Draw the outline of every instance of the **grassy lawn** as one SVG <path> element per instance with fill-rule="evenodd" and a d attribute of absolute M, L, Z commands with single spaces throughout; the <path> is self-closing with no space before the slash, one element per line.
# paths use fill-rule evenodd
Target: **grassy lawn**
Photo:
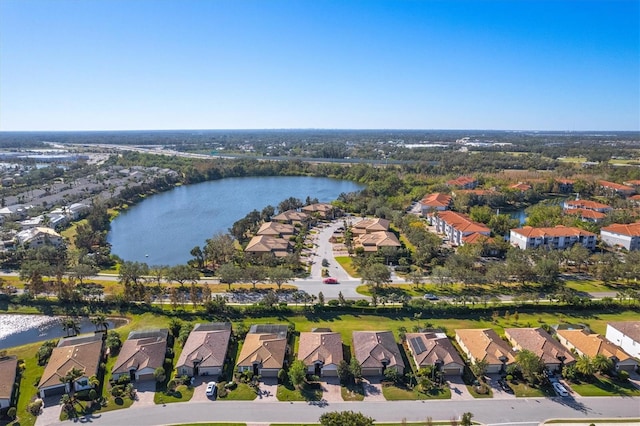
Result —
<path fill-rule="evenodd" d="M 222 401 L 250 401 L 256 399 L 257 395 L 255 390 L 246 383 L 237 383 L 237 387 L 235 389 L 226 391 L 229 392 L 224 396 L 219 396 L 218 399 Z"/>
<path fill-rule="evenodd" d="M 246 423 L 189 423 L 185 424 L 175 424 L 169 426 L 246 426 Z"/>
<path fill-rule="evenodd" d="M 336 259 L 336 261 L 340 264 L 351 277 L 358 278 L 360 277 L 359 273 L 356 271 L 354 267 L 352 262 L 352 258 L 348 256 L 338 256 L 334 258 Z"/>
<path fill-rule="evenodd" d="M 471 385 L 466 385 L 467 388 L 470 394 L 475 398 L 493 398 L 493 393 L 491 389 L 489 387 L 488 392 L 489 393 L 484 394 L 481 394 L 477 392 L 476 393 L 475 386 Z"/>
<path fill-rule="evenodd" d="M 571 383 L 570 388 L 582 396 L 640 396 L 640 390 L 636 388 L 629 382 L 622 383 L 606 377 L 597 376 L 595 380 L 589 383 L 585 382 L 578 384 Z"/>
<path fill-rule="evenodd" d="M 413 390 L 406 387 L 402 387 L 392 385 L 388 386 L 382 386 L 383 395 L 388 401 L 407 400 L 445 399 L 451 399 L 451 393 L 450 389 L 446 387 L 439 389 L 435 389 L 426 393 L 421 391 L 416 386 Z"/>
<path fill-rule="evenodd" d="M 361 384 L 356 385 L 350 384 L 345 386 L 341 386 L 341 395 L 344 401 L 364 401 L 364 390 Z"/>
<path fill-rule="evenodd" d="M 27 405 L 36 397 L 38 381 L 44 370 L 44 366 L 38 366 L 35 354 L 40 347 L 42 343 L 33 343 L 8 350 L 9 355 L 16 355 L 18 359 L 24 360 L 26 367 L 22 374 L 19 384 L 17 407 L 17 419 L 10 425 L 30 426 L 35 424 L 36 417 L 30 414 L 26 411 Z"/>
<path fill-rule="evenodd" d="M 319 383 L 305 383 L 301 389 L 297 389 L 287 381 L 287 383 L 278 385 L 276 398 L 280 401 L 320 401 L 322 398 L 322 391 Z"/>
<path fill-rule="evenodd" d="M 564 282 L 567 287 L 579 292 L 605 292 L 614 291 L 609 287 L 605 286 L 602 281 L 598 280 L 566 280 Z"/>
<path fill-rule="evenodd" d="M 532 387 L 525 383 L 519 382 L 518 384 L 514 384 L 510 382 L 509 385 L 514 391 L 516 397 L 551 397 L 556 396 L 554 392 L 551 388 L 537 387 Z"/>
<path fill-rule="evenodd" d="M 588 425 L 596 422 L 601 423 L 607 423 L 632 424 L 634 425 L 640 422 L 640 418 L 635 419 L 594 419 L 588 420 L 564 419 L 557 419 L 546 421 L 544 424 L 570 423 L 580 425 Z"/>
<path fill-rule="evenodd" d="M 154 402 L 157 404 L 162 404 L 189 401 L 192 397 L 194 392 L 194 388 L 190 386 L 184 385 L 177 386 L 175 391 L 171 392 L 167 390 L 163 390 L 155 392 L 154 397 Z"/>

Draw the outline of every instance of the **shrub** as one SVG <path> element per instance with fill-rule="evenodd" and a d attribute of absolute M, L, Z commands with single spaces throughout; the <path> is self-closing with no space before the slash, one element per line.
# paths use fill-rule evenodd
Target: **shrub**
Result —
<path fill-rule="evenodd" d="M 333 300 L 329 300 L 327 303 L 328 306 L 335 307 L 339 306 L 339 301 L 335 299 L 331 299 Z"/>
<path fill-rule="evenodd" d="M 229 382 L 224 385 L 224 388 L 229 390 L 233 390 L 237 388 L 237 383 L 234 381 L 230 382 Z"/>
<path fill-rule="evenodd" d="M 278 372 L 277 376 L 279 383 L 285 383 L 287 376 L 287 374 L 285 370 L 284 369 L 280 369 Z"/>
<path fill-rule="evenodd" d="M 10 407 L 7 411 L 7 416 L 11 419 L 15 419 L 17 412 L 16 407 Z"/>
<path fill-rule="evenodd" d="M 33 402 L 27 405 L 27 411 L 31 414 L 35 416 L 39 414 L 44 404 L 42 399 L 37 399 Z"/>
<path fill-rule="evenodd" d="M 624 382 L 628 381 L 629 377 L 629 373 L 627 371 L 621 370 L 619 372 L 618 370 L 617 376 L 620 381 Z"/>

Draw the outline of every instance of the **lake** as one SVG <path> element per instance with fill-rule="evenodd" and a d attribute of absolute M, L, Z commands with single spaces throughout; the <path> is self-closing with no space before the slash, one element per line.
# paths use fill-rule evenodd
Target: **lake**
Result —
<path fill-rule="evenodd" d="M 269 204 L 275 206 L 291 196 L 304 201 L 307 197 L 316 198 L 321 202 L 333 202 L 340 194 L 362 190 L 364 186 L 350 181 L 313 177 L 279 177 L 260 177 L 230 178 L 177 187 L 169 191 L 152 196 L 122 213 L 112 221 L 108 239 L 112 247 L 111 251 L 124 260 L 144 262 L 150 265 L 171 265 L 184 264 L 191 258 L 190 251 L 195 246 L 204 246 L 205 240 L 219 233 L 227 233 L 233 224 L 254 209 L 260 211 Z"/>
<path fill-rule="evenodd" d="M 62 317 L 39 315 L 7 314 L 0 314 L 0 349 L 3 349 L 40 341 L 56 339 L 67 335 L 62 326 Z M 92 333 L 96 330 L 89 318 L 77 318 L 80 326 L 80 334 Z M 109 331 L 126 323 L 125 319 L 108 319 Z"/>

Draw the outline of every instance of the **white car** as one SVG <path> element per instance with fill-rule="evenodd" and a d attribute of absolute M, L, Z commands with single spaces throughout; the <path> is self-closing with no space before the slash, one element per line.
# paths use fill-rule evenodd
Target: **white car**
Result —
<path fill-rule="evenodd" d="M 215 397 L 217 393 L 217 385 L 215 381 L 210 381 L 212 382 L 208 382 L 206 390 L 206 395 L 209 397 Z"/>
<path fill-rule="evenodd" d="M 565 397 L 569 396 L 569 394 L 567 390 L 562 384 L 558 382 L 554 382 L 553 385 L 553 387 L 556 392 L 559 396 Z"/>

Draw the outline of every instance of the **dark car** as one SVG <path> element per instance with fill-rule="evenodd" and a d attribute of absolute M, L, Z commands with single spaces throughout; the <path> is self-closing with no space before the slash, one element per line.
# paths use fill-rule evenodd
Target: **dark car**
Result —
<path fill-rule="evenodd" d="M 501 389 L 505 392 L 509 393 L 513 393 L 513 389 L 503 380 L 499 380 L 498 383 Z"/>

